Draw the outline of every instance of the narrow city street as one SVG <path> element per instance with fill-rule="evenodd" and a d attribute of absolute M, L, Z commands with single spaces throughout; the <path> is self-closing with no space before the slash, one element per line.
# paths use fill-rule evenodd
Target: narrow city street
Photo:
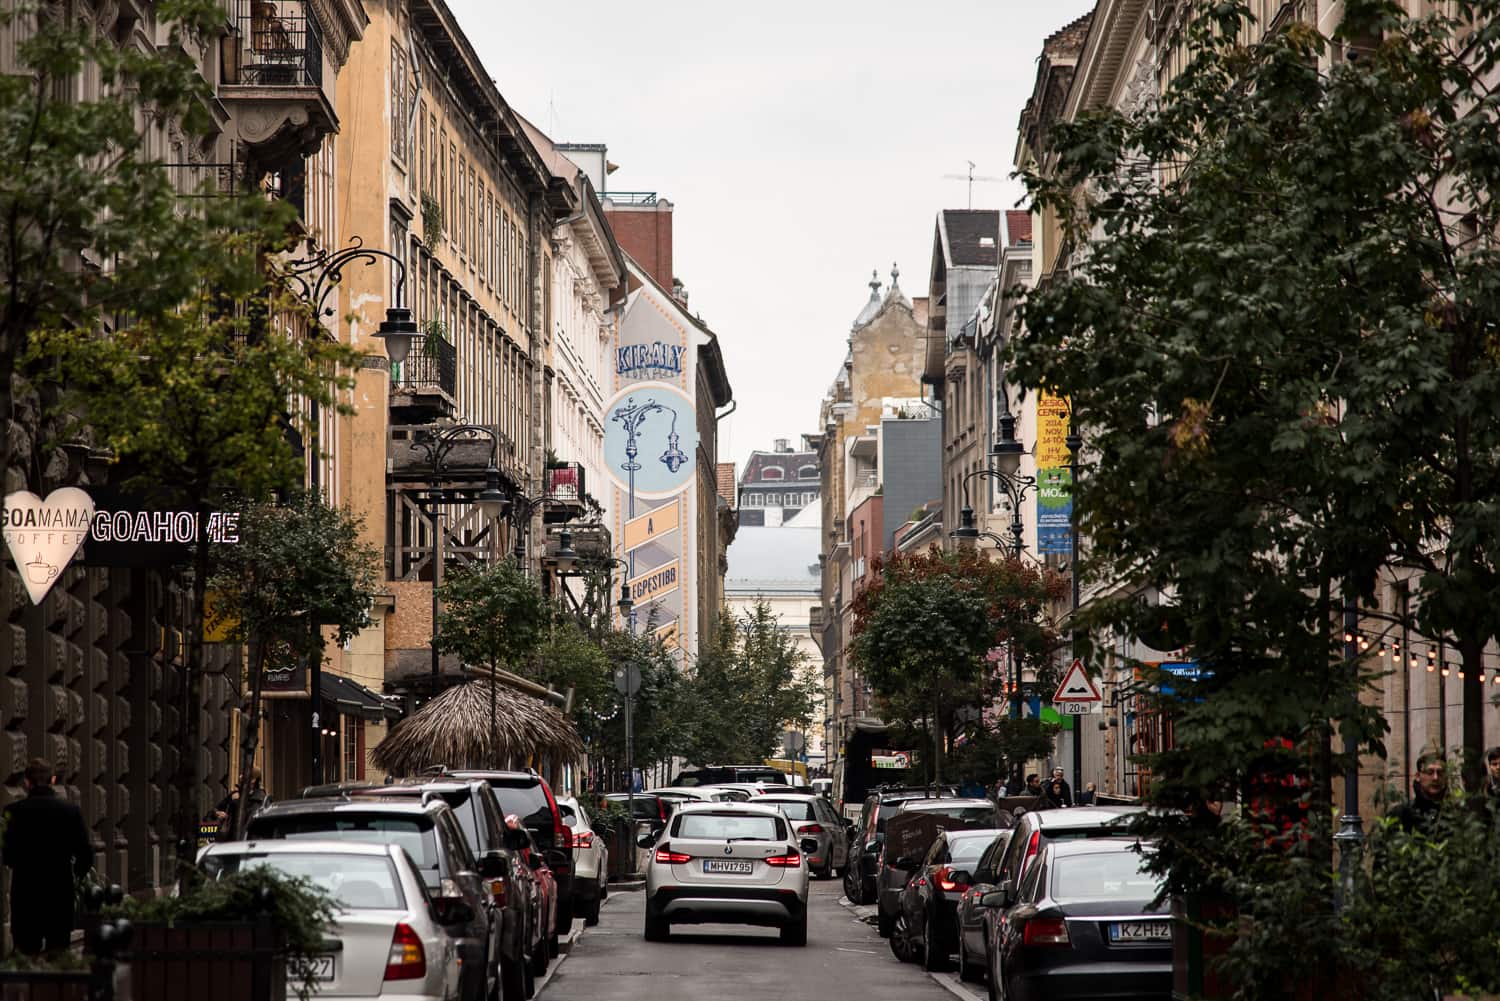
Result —
<path fill-rule="evenodd" d="M 861 917 L 874 909 L 845 906 L 839 881 L 831 880 L 811 884 L 809 941 L 805 949 L 781 946 L 775 930 L 728 925 L 677 926 L 667 943 L 646 943 L 642 935 L 644 892 L 614 893 L 602 909 L 599 926 L 587 929 L 539 997 L 543 1001 L 596 1001 L 604 996 L 621 1001 L 695 1001 L 710 997 L 724 1001 L 763 1001 L 768 998 L 857 998 L 861 1001 L 942 1001 L 956 997 L 978 1001 L 984 992 L 959 983 L 954 974 L 941 974 L 937 980 L 916 966 L 898 962 L 872 925 Z"/>

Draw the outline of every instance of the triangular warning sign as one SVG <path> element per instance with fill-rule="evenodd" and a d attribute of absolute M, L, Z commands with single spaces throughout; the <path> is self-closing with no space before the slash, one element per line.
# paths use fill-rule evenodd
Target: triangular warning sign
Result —
<path fill-rule="evenodd" d="M 1066 702 L 1084 702 L 1089 703 L 1102 701 L 1102 695 L 1094 683 L 1087 675 L 1080 660 L 1075 659 L 1061 681 L 1052 699 L 1053 703 Z"/>

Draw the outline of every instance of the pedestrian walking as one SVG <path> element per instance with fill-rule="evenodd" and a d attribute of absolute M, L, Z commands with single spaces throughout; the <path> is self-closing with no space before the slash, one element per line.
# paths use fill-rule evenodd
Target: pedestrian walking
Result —
<path fill-rule="evenodd" d="M 1077 795 L 1075 803 L 1079 806 L 1088 806 L 1094 804 L 1097 792 L 1095 782 L 1088 782 L 1084 790 Z"/>
<path fill-rule="evenodd" d="M 216 806 L 214 815 L 220 822 L 216 841 L 231 841 L 236 839 L 239 813 L 242 807 L 247 808 L 246 818 L 252 817 L 269 803 L 269 798 L 262 785 L 262 774 L 260 768 L 252 768 L 245 779 Z"/>
<path fill-rule="evenodd" d="M 26 797 L 8 805 L 4 810 L 3 863 L 12 870 L 10 899 L 11 933 L 17 951 L 28 954 L 59 951 L 68 948 L 74 923 L 75 879 L 86 875 L 94 865 L 94 851 L 80 808 L 56 793 L 51 765 L 42 759 L 33 759 L 22 773 Z"/>
<path fill-rule="evenodd" d="M 1406 833 L 1420 832 L 1429 833 L 1447 794 L 1446 764 L 1443 757 L 1438 751 L 1424 751 L 1418 758 L 1412 786 L 1413 798 L 1388 810 L 1388 816 L 1394 817 Z"/>
<path fill-rule="evenodd" d="M 1064 806 L 1073 806 L 1073 796 L 1071 787 L 1067 782 L 1065 778 L 1065 770 L 1061 767 L 1055 767 L 1052 771 L 1052 783 L 1061 783 Z"/>

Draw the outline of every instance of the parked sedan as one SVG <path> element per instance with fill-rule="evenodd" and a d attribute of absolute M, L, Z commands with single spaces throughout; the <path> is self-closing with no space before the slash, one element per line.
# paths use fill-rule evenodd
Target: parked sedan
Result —
<path fill-rule="evenodd" d="M 558 797 L 557 802 L 565 823 L 572 829 L 574 873 L 573 888 L 575 913 L 583 917 L 588 926 L 598 925 L 600 903 L 607 897 L 608 857 L 606 844 L 593 831 L 591 818 L 575 797 Z"/>
<path fill-rule="evenodd" d="M 220 843 L 208 846 L 199 856 L 199 866 L 210 880 L 253 867 L 267 867 L 289 876 L 306 878 L 329 893 L 340 909 L 325 938 L 329 951 L 312 959 L 318 997 L 373 999 L 398 996 L 409 1001 L 452 1001 L 460 992 L 460 964 L 456 940 L 444 925 L 465 924 L 472 916 L 465 901 L 454 899 L 438 908 L 429 897 L 422 878 L 406 851 L 395 844 L 317 840 L 276 840 Z"/>
<path fill-rule="evenodd" d="M 893 953 L 904 962 L 921 962 L 928 971 L 945 970 L 949 956 L 957 944 L 959 898 L 969 887 L 980 856 L 996 841 L 1008 833 L 998 829 L 944 831 L 933 843 L 922 863 L 901 891 L 896 919 L 890 940 Z"/>
<path fill-rule="evenodd" d="M 986 945 L 991 998 L 1021 1001 L 1092 1001 L 1105 998 L 1168 999 L 1172 993 L 1171 918 L 1152 905 L 1159 889 L 1158 878 L 1144 871 L 1144 861 L 1133 838 L 1111 838 L 1052 842 L 1041 849 L 1016 889 L 1005 885 L 980 899 L 986 908 L 1006 908 L 1005 920 L 991 922 L 992 936 Z"/>
<path fill-rule="evenodd" d="M 959 977 L 964 981 L 978 983 L 985 981 L 985 916 L 988 910 L 980 904 L 982 897 L 996 888 L 1000 859 L 1015 831 L 1000 831 L 985 849 L 971 872 L 970 887 L 960 895 L 957 917 L 958 937 L 957 948 Z"/>
<path fill-rule="evenodd" d="M 849 844 L 846 822 L 837 816 L 822 797 L 802 795 L 767 795 L 754 799 L 755 804 L 776 807 L 791 822 L 797 836 L 816 839 L 818 846 L 808 857 L 809 868 L 815 877 L 827 879 L 836 874 L 842 877 L 848 864 Z"/>

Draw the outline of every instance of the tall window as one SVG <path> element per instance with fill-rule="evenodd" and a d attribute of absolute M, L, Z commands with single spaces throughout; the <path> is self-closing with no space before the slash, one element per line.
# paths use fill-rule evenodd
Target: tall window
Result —
<path fill-rule="evenodd" d="M 410 82 L 409 59 L 404 50 L 393 39 L 392 44 L 390 108 L 391 112 L 391 149 L 393 160 L 405 167 L 411 152 L 411 101 L 413 88 Z"/>
<path fill-rule="evenodd" d="M 393 255 L 409 268 L 410 260 L 407 253 L 408 237 L 406 225 L 394 216 L 391 221 L 390 248 Z M 402 269 L 393 263 L 389 266 L 390 276 L 390 297 L 387 305 L 394 306 L 398 301 L 407 306 L 405 292 L 401 288 L 401 279 Z"/>

